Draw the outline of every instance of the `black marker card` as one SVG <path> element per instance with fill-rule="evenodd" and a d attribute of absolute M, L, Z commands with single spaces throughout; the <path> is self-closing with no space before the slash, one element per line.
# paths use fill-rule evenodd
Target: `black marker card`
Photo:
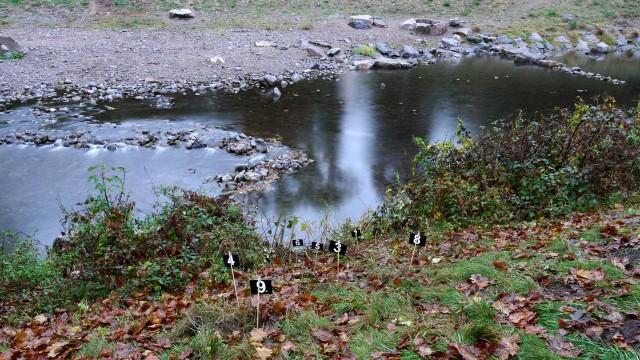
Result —
<path fill-rule="evenodd" d="M 260 294 L 271 294 L 273 293 L 273 289 L 271 280 L 250 280 L 250 282 L 251 294 L 255 295 Z"/>
<path fill-rule="evenodd" d="M 358 237 L 358 238 L 362 236 L 362 233 L 360 229 L 356 229 L 351 231 L 351 237 L 355 237 L 354 238 Z"/>
<path fill-rule="evenodd" d="M 419 246 L 424 247 L 426 246 L 426 236 L 424 235 L 411 233 L 409 237 L 409 241 L 408 241 L 410 244 Z"/>
<path fill-rule="evenodd" d="M 302 239 L 296 239 L 292 240 L 292 245 L 293 247 L 297 247 L 304 246 L 304 240 Z"/>
<path fill-rule="evenodd" d="M 240 263 L 239 259 L 239 255 L 235 253 L 231 254 L 229 254 L 223 255 L 224 265 L 227 267 L 235 266 L 233 267 L 239 267 Z"/>
<path fill-rule="evenodd" d="M 334 253 L 342 255 L 346 255 L 347 246 L 341 243 L 342 242 L 330 241 L 330 243 L 329 250 Z"/>
<path fill-rule="evenodd" d="M 320 250 L 321 252 L 324 248 L 324 244 L 319 242 L 315 242 L 315 241 L 311 243 L 311 249 L 316 250 Z"/>

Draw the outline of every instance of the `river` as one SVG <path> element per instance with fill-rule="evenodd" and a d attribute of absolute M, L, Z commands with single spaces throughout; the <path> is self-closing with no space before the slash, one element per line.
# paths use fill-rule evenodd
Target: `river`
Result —
<path fill-rule="evenodd" d="M 301 82 L 284 89 L 282 99 L 275 101 L 256 90 L 237 94 L 218 94 L 177 96 L 171 109 L 158 109 L 137 101 L 128 100 L 112 104 L 114 110 L 37 126 L 65 129 L 85 128 L 114 133 L 135 128 L 182 128 L 197 125 L 214 129 L 221 137 L 229 133 L 240 132 L 259 137 L 279 137 L 284 145 L 306 151 L 315 163 L 274 183 L 273 190 L 252 198 L 267 218 L 293 215 L 312 222 L 328 216 L 334 222 L 359 218 L 366 210 L 375 208 L 381 201 L 389 184 L 408 175 L 415 150 L 412 136 L 421 136 L 433 142 L 453 136 L 458 118 L 462 120 L 467 128 L 475 133 L 497 119 L 508 117 L 522 110 L 528 113 L 545 112 L 574 103 L 579 96 L 587 100 L 602 94 L 614 96 L 620 105 L 634 105 L 640 96 L 640 62 L 634 58 L 608 57 L 599 61 L 584 57 L 569 56 L 563 59 L 569 64 L 624 80 L 627 84 L 619 85 L 555 72 L 532 66 L 515 66 L 510 62 L 486 58 L 467 59 L 457 65 L 437 64 L 406 71 L 347 72 L 334 79 Z M 98 163 L 126 167 L 126 187 L 141 213 L 150 212 L 158 199 L 153 188 L 162 185 L 175 185 L 216 195 L 221 189 L 214 183 L 202 183 L 206 177 L 231 171 L 235 165 L 247 160 L 216 149 L 187 150 L 168 148 L 151 149 L 132 147 L 111 151 L 101 148 L 85 150 L 48 146 L 2 145 L 0 149 L 0 230 L 14 230 L 28 235 L 48 246 L 60 232 L 61 206 L 72 208 L 86 197 L 89 189 L 87 167 Z M 31 126 L 36 123 L 30 106 L 22 106 L 0 115 L 0 134 Z"/>

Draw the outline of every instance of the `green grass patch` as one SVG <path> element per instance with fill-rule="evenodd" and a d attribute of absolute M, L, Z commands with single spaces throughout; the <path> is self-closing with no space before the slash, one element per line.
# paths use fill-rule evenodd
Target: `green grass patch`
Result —
<path fill-rule="evenodd" d="M 377 50 L 373 47 L 365 45 L 357 47 L 353 50 L 353 54 L 356 55 L 364 56 L 369 57 L 375 57 L 377 54 Z"/>

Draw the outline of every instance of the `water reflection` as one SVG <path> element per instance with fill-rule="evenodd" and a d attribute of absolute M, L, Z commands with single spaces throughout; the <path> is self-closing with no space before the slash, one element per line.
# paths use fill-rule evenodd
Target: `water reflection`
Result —
<path fill-rule="evenodd" d="M 147 104 L 131 101 L 116 104 L 118 110 L 97 114 L 94 123 L 120 123 L 138 127 L 166 126 L 187 127 L 194 122 L 263 137 L 280 137 L 285 145 L 307 151 L 316 163 L 275 183 L 273 190 L 254 199 L 269 217 L 294 215 L 316 222 L 328 212 L 335 222 L 348 218 L 356 219 L 380 202 L 389 182 L 407 177 L 415 150 L 412 138 L 419 135 L 433 142 L 453 135 L 459 118 L 474 133 L 498 119 L 510 116 L 521 109 L 528 112 L 548 111 L 560 106 L 570 106 L 579 95 L 587 99 L 600 94 L 614 95 L 620 104 L 631 105 L 640 95 L 640 73 L 637 61 L 609 58 L 598 62 L 583 58 L 567 58 L 567 62 L 628 81 L 624 86 L 558 73 L 535 67 L 514 67 L 512 63 L 493 59 L 471 59 L 455 66 L 440 64 L 399 72 L 344 73 L 338 80 L 323 80 L 298 83 L 283 90 L 284 95 L 277 103 L 255 91 L 235 95 L 219 94 L 211 96 L 180 96 L 175 99 L 175 107 L 167 110 L 154 109 Z M 231 162 L 243 160 L 224 157 L 205 158 L 193 153 L 168 149 L 159 156 L 166 161 L 150 161 L 148 157 L 114 153 L 90 161 L 71 151 L 61 160 L 51 161 L 53 155 L 0 147 L 0 165 L 7 173 L 0 178 L 0 184 L 5 190 L 0 199 L 4 207 L 20 214 L 0 213 L 0 228 L 26 230 L 49 228 L 60 216 L 54 211 L 35 211 L 43 203 L 56 203 L 56 199 L 74 201 L 85 196 L 87 187 L 77 185 L 86 179 L 85 168 L 95 162 L 111 161 L 128 168 L 128 188 L 135 197 L 149 192 L 144 172 L 136 171 L 143 163 L 148 171 L 166 178 L 165 183 L 181 183 L 183 176 L 176 176 L 185 168 L 195 168 L 197 174 L 210 175 L 231 167 Z M 38 201 L 26 202 L 6 193 L 7 189 L 12 193 L 25 193 Z M 78 128 L 85 125 L 80 119 L 69 119 L 65 127 Z M 65 158 L 67 163 L 83 170 L 60 173 Z M 202 189 L 211 190 L 213 185 L 203 185 Z M 197 186 L 189 180 L 189 187 Z"/>

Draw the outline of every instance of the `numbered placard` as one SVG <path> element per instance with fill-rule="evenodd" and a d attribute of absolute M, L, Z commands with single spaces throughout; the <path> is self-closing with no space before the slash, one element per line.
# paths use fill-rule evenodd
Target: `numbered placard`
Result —
<path fill-rule="evenodd" d="M 409 241 L 408 242 L 413 245 L 424 247 L 426 246 L 426 236 L 424 235 L 411 233 L 409 237 Z"/>
<path fill-rule="evenodd" d="M 295 247 L 299 247 L 304 246 L 304 242 L 303 239 L 296 239 L 292 240 L 292 246 Z"/>
<path fill-rule="evenodd" d="M 273 289 L 271 280 L 250 280 L 250 282 L 251 294 L 255 295 L 260 294 L 271 294 L 273 293 Z"/>
<path fill-rule="evenodd" d="M 346 255 L 347 246 L 343 244 L 339 241 L 333 241 L 333 239 L 330 243 L 329 250 L 334 253 L 342 255 Z"/>
<path fill-rule="evenodd" d="M 235 253 L 230 253 L 223 256 L 224 261 L 224 265 L 227 267 L 238 267 L 240 264 L 239 255 Z"/>
<path fill-rule="evenodd" d="M 356 229 L 351 231 L 351 237 L 358 238 L 360 238 L 362 235 L 362 233 L 360 229 Z"/>
<path fill-rule="evenodd" d="M 321 251 L 324 249 L 324 244 L 319 242 L 315 242 L 315 241 L 311 243 L 311 249 Z"/>

